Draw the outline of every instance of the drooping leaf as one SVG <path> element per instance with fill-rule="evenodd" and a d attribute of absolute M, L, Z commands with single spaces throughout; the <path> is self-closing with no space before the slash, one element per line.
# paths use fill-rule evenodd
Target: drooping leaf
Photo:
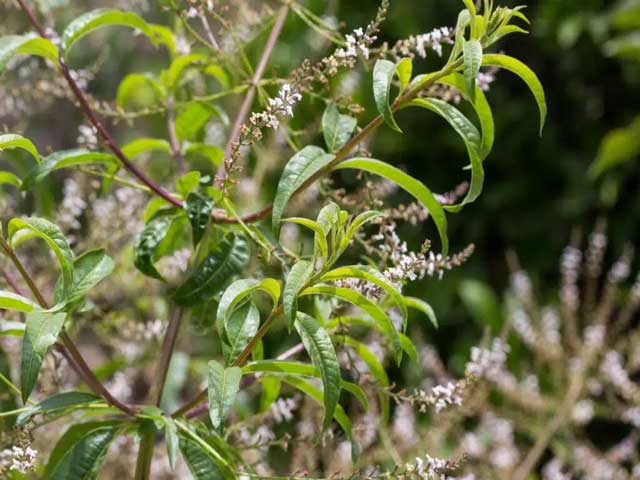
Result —
<path fill-rule="evenodd" d="M 44 480 L 67 480 L 71 479 L 84 480 L 94 480 L 97 476 L 111 441 L 114 439 L 121 423 L 117 421 L 100 421 L 78 424 L 71 426 L 58 441 L 51 454 L 44 475 Z"/>
<path fill-rule="evenodd" d="M 163 139 L 150 138 L 147 137 L 143 138 L 139 138 L 126 144 L 121 147 L 122 152 L 130 159 L 134 159 L 144 153 L 154 151 L 159 151 L 167 153 L 171 153 L 171 148 L 169 142 Z"/>
<path fill-rule="evenodd" d="M 443 208 L 429 189 L 419 181 L 398 169 L 386 163 L 377 160 L 366 158 L 353 158 L 340 163 L 336 167 L 336 169 L 350 169 L 350 168 L 362 170 L 381 176 L 395 183 L 410 194 L 426 207 L 435 223 L 439 233 L 442 245 L 442 252 L 444 256 L 448 251 L 447 222 Z"/>
<path fill-rule="evenodd" d="M 170 212 L 166 212 L 166 214 L 158 215 L 146 224 L 143 230 L 136 239 L 134 245 L 134 264 L 139 271 L 148 276 L 162 280 L 164 279 L 154 266 L 156 252 L 158 247 L 167 234 L 171 225 L 177 217 Z"/>
<path fill-rule="evenodd" d="M 26 315 L 26 325 L 22 348 L 21 367 L 21 392 L 23 401 L 26 402 L 35 386 L 38 375 L 47 349 L 56 342 L 58 335 L 62 328 L 66 317 L 66 313 L 53 313 L 41 311 L 43 312 L 31 312 Z"/>
<path fill-rule="evenodd" d="M 640 155 L 640 116 L 638 116 L 629 126 L 615 129 L 607 133 L 601 143 L 595 160 L 589 169 L 589 173 L 592 178 L 596 178 L 608 170 L 632 160 Z"/>
<path fill-rule="evenodd" d="M 182 455 L 186 462 L 189 469 L 195 480 L 230 480 L 236 477 L 232 472 L 228 472 L 228 467 L 225 469 L 217 452 L 213 452 L 217 455 L 212 454 L 212 448 L 202 439 L 198 442 L 184 435 L 180 435 L 179 441 L 179 445 Z"/>
<path fill-rule="evenodd" d="M 438 329 L 438 321 L 435 313 L 432 307 L 426 302 L 418 298 L 405 296 L 404 299 L 406 303 L 407 307 L 420 311 L 426 315 L 429 319 L 434 327 Z"/>
<path fill-rule="evenodd" d="M 0 73 L 2 73 L 9 61 L 16 55 L 34 55 L 39 56 L 57 63 L 58 55 L 58 51 L 55 45 L 50 41 L 46 39 L 31 35 L 9 35 L 0 37 Z"/>
<path fill-rule="evenodd" d="M 340 113 L 335 103 L 330 103 L 325 110 L 322 119 L 322 127 L 325 143 L 329 152 L 334 153 L 344 146 L 350 138 L 357 125 L 357 120 L 353 117 L 346 115 Z"/>
<path fill-rule="evenodd" d="M 373 86 L 374 98 L 378 111 L 381 115 L 386 123 L 394 130 L 401 133 L 402 132 L 395 120 L 390 104 L 390 91 L 392 83 L 396 70 L 396 65 L 392 62 L 383 59 L 377 61 L 374 67 L 373 76 Z"/>
<path fill-rule="evenodd" d="M 333 160 L 334 156 L 315 146 L 306 146 L 292 157 L 286 165 L 278 184 L 276 195 L 273 203 L 272 222 L 272 227 L 275 232 L 279 232 L 280 222 L 285 209 L 286 205 L 293 194 L 307 181 L 315 174 L 324 168 Z"/>
<path fill-rule="evenodd" d="M 455 212 L 459 211 L 462 207 L 476 200 L 482 191 L 484 180 L 484 169 L 480 155 L 481 145 L 481 140 L 480 135 L 476 127 L 456 108 L 448 103 L 438 99 L 425 99 L 419 98 L 410 102 L 410 105 L 418 106 L 433 111 L 445 119 L 463 139 L 470 159 L 472 174 L 471 182 L 467 194 L 460 204 L 453 206 L 445 206 L 444 209 Z"/>
<path fill-rule="evenodd" d="M 235 281 L 226 289 L 219 302 L 217 313 L 217 317 L 220 321 L 226 330 L 227 326 L 227 322 L 234 310 L 246 300 L 253 292 L 262 291 L 269 295 L 275 308 L 277 306 L 280 296 L 280 282 L 272 278 L 268 278 L 261 281 L 254 279 L 240 279 Z"/>
<path fill-rule="evenodd" d="M 38 163 L 40 163 L 40 156 L 36 147 L 30 140 L 19 135 L 13 134 L 5 134 L 0 136 L 0 151 L 18 148 L 23 150 L 27 152 L 35 158 Z"/>
<path fill-rule="evenodd" d="M 62 284 L 58 282 L 54 291 L 54 300 L 56 304 L 63 301 L 67 304 L 77 301 L 86 294 L 89 290 L 106 277 L 113 271 L 114 265 L 113 261 L 109 255 L 107 255 L 104 249 L 97 249 L 83 253 L 73 261 L 73 279 L 71 287 L 65 298 L 63 297 Z"/>
<path fill-rule="evenodd" d="M 226 368 L 218 362 L 212 360 L 208 362 L 208 388 L 209 410 L 210 418 L 215 429 L 220 429 L 232 408 L 239 390 L 242 371 L 239 367 L 230 367 Z"/>
<path fill-rule="evenodd" d="M 250 256 L 250 247 L 244 235 L 238 233 L 230 232 L 224 238 L 204 259 L 194 270 L 186 281 L 174 291 L 173 296 L 175 302 L 181 305 L 193 305 L 208 300 L 224 288 L 234 275 L 242 271 L 248 264 Z"/>
<path fill-rule="evenodd" d="M 329 261 L 329 249 L 325 230 L 315 221 L 301 217 L 290 217 L 282 220 L 284 222 L 297 224 L 308 228 L 314 232 L 314 257 L 319 252 L 322 259 L 325 264 Z"/>
<path fill-rule="evenodd" d="M 305 260 L 300 260 L 293 265 L 287 277 L 283 292 L 283 305 L 284 317 L 288 325 L 290 332 L 293 326 L 298 308 L 298 297 L 301 291 L 309 280 L 313 272 L 313 264 Z"/>
<path fill-rule="evenodd" d="M 248 344 L 251 339 L 256 333 L 259 327 L 260 321 L 260 313 L 257 307 L 251 301 L 234 310 L 225 322 L 222 347 L 225 360 L 227 365 L 232 365 Z"/>
<path fill-rule="evenodd" d="M 22 184 L 22 180 L 14 174 L 10 172 L 6 171 L 0 171 L 0 184 L 11 185 L 19 189 L 21 188 Z"/>
<path fill-rule="evenodd" d="M 469 40 L 464 43 L 463 48 L 464 70 L 464 75 L 467 88 L 472 102 L 475 98 L 476 86 L 476 81 L 480 68 L 482 62 L 483 50 L 482 44 L 477 40 Z"/>
<path fill-rule="evenodd" d="M 0 293 L 0 309 L 14 310 L 27 313 L 39 308 L 38 304 L 20 295 L 10 292 L 2 290 Z"/>
<path fill-rule="evenodd" d="M 537 103 L 540 114 L 540 136 L 542 134 L 547 114 L 547 104 L 544 89 L 537 76 L 529 67 L 520 61 L 512 57 L 499 54 L 488 54 L 483 56 L 482 65 L 487 66 L 500 67 L 508 70 L 519 76 L 527 85 L 531 91 Z"/>
<path fill-rule="evenodd" d="M 45 241 L 55 254 L 59 262 L 62 271 L 63 285 L 62 291 L 65 297 L 71 288 L 73 277 L 73 253 L 66 238 L 58 226 L 45 219 L 36 217 L 28 217 L 26 218 L 15 218 L 10 221 L 8 225 L 8 232 L 9 242 L 14 246 L 29 238 L 37 237 Z"/>
<path fill-rule="evenodd" d="M 396 361 L 399 365 L 402 357 L 402 352 L 399 339 L 398 332 L 388 316 L 382 309 L 359 292 L 345 287 L 338 287 L 327 285 L 315 285 L 315 286 L 307 288 L 301 292 L 301 295 L 328 295 L 346 301 L 359 308 L 371 317 L 391 341 Z"/>
<path fill-rule="evenodd" d="M 320 373 L 323 385 L 323 399 L 325 410 L 324 429 L 328 428 L 333 417 L 338 401 L 340 393 L 340 382 L 341 378 L 340 371 L 335 349 L 327 331 L 320 326 L 316 319 L 302 312 L 297 312 L 295 324 L 295 327 L 314 365 Z"/>
<path fill-rule="evenodd" d="M 191 224 L 194 245 L 197 245 L 201 239 L 211 219 L 211 214 L 214 204 L 214 200 L 210 197 L 196 192 L 192 192 L 187 195 L 185 203 L 185 209 L 187 213 L 187 216 Z"/>
<path fill-rule="evenodd" d="M 90 393 L 70 391 L 56 394 L 44 400 L 36 405 L 26 412 L 19 415 L 16 420 L 18 424 L 23 424 L 36 415 L 43 414 L 48 414 L 61 411 L 75 407 L 75 408 L 92 404 L 101 400 L 100 397 Z"/>
<path fill-rule="evenodd" d="M 42 181 L 54 171 L 65 168 L 81 165 L 99 164 L 111 167 L 117 167 L 119 164 L 115 156 L 111 154 L 99 152 L 95 152 L 84 149 L 75 149 L 73 150 L 58 151 L 43 158 L 41 163 L 24 178 L 22 189 L 28 189 L 37 183 Z"/>
<path fill-rule="evenodd" d="M 140 16 L 132 12 L 126 12 L 114 9 L 95 9 L 76 18 L 65 28 L 61 38 L 61 47 L 63 55 L 67 55 L 71 47 L 79 40 L 83 37 L 99 29 L 109 26 L 127 26 L 141 32 L 147 36 L 155 44 L 156 38 L 149 24 L 143 20 Z"/>
<path fill-rule="evenodd" d="M 340 267 L 324 274 L 318 281 L 321 282 L 326 282 L 350 278 L 357 278 L 373 284 L 381 288 L 396 304 L 400 310 L 403 320 L 403 324 L 406 329 L 407 315 L 407 306 L 404 298 L 385 278 L 381 273 L 376 270 L 364 265 L 356 265 L 350 266 Z"/>

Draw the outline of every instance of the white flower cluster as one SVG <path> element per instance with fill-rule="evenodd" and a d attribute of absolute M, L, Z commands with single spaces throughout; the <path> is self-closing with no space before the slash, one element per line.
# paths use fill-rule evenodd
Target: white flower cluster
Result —
<path fill-rule="evenodd" d="M 488 72 L 479 72 L 476 79 L 476 83 L 479 88 L 484 92 L 488 92 L 492 83 L 496 80 L 495 74 Z"/>
<path fill-rule="evenodd" d="M 624 366 L 622 355 L 618 352 L 614 351 L 609 351 L 605 356 L 600 368 L 602 375 L 606 377 L 609 382 L 618 390 L 621 395 L 630 400 L 634 398 L 638 394 L 639 390 L 638 386 L 634 384 Z"/>
<path fill-rule="evenodd" d="M 574 406 L 571 413 L 571 417 L 574 422 L 580 425 L 585 425 L 590 422 L 594 415 L 594 404 L 592 400 L 584 399 L 577 402 Z"/>
<path fill-rule="evenodd" d="M 471 360 L 467 364 L 465 370 L 465 375 L 479 378 L 483 378 L 492 379 L 498 377 L 504 368 L 507 356 L 510 349 L 508 345 L 500 338 L 494 339 L 490 350 L 474 346 L 471 350 Z"/>
<path fill-rule="evenodd" d="M 622 415 L 622 419 L 637 428 L 640 428 L 640 407 L 633 407 L 624 411 Z"/>
<path fill-rule="evenodd" d="M 424 459 L 420 457 L 416 457 L 414 464 L 406 464 L 405 469 L 408 474 L 412 474 L 423 480 L 446 480 L 446 476 L 443 472 L 450 468 L 450 463 L 446 460 L 431 456 L 427 454 Z"/>
<path fill-rule="evenodd" d="M 96 128 L 91 125 L 81 124 L 78 128 L 78 132 L 77 141 L 78 145 L 90 149 L 96 149 L 98 142 L 97 132 Z"/>
<path fill-rule="evenodd" d="M 298 402 L 293 398 L 280 398 L 275 401 L 271 406 L 271 413 L 276 423 L 278 424 L 292 420 L 294 417 L 293 413 L 298 407 Z"/>
<path fill-rule="evenodd" d="M 269 99 L 269 106 L 265 111 L 252 113 L 250 119 L 250 123 L 255 127 L 265 126 L 274 130 L 278 128 L 280 123 L 279 116 L 286 116 L 293 117 L 293 107 L 302 99 L 302 95 L 297 91 L 295 87 L 290 84 L 284 84 L 281 88 L 277 97 Z"/>
<path fill-rule="evenodd" d="M 429 48 L 436 52 L 438 56 L 442 56 L 443 44 L 453 44 L 453 38 L 454 30 L 448 27 L 441 27 L 435 29 L 428 33 L 419 35 L 415 37 L 415 47 L 416 51 L 421 58 L 426 58 L 427 54 L 426 48 Z"/>
<path fill-rule="evenodd" d="M 15 445 L 10 449 L 6 449 L 0 452 L 0 474 L 5 468 L 9 471 L 15 471 L 24 474 L 35 469 L 36 465 L 37 451 L 29 446 L 23 446 Z"/>
<path fill-rule="evenodd" d="M 74 178 L 70 177 L 64 180 L 63 197 L 62 202 L 56 216 L 57 222 L 65 231 L 74 230 L 79 230 L 81 227 L 80 218 L 87 207 L 87 203 L 83 198 L 80 186 Z"/>
<path fill-rule="evenodd" d="M 435 386 L 432 390 L 432 395 L 434 399 L 434 407 L 437 413 L 438 413 L 451 406 L 461 406 L 463 400 L 460 391 L 459 385 L 449 382 L 446 386 L 440 385 Z"/>
<path fill-rule="evenodd" d="M 554 458 L 546 464 L 543 468 L 542 475 L 543 473 L 543 480 L 572 480 L 572 476 L 569 474 L 563 472 L 563 466 L 561 461 L 558 458 Z"/>
<path fill-rule="evenodd" d="M 344 59 L 356 59 L 358 55 L 358 52 L 362 54 L 365 59 L 369 59 L 370 54 L 369 47 L 376 39 L 378 37 L 369 35 L 361 28 L 357 28 L 350 34 L 346 35 L 346 47 L 337 49 L 334 54 L 337 58 Z"/>

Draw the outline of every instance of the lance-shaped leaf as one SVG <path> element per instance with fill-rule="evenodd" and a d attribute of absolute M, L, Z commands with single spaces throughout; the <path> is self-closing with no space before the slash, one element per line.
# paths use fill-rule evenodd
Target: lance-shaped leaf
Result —
<path fill-rule="evenodd" d="M 106 254 L 105 249 L 97 249 L 83 253 L 73 261 L 73 278 L 71 288 L 64 298 L 61 281 L 57 281 L 54 291 L 54 300 L 57 305 L 63 301 L 67 304 L 77 301 L 81 298 L 93 287 L 102 280 L 112 273 L 114 266 L 112 258 Z"/>
<path fill-rule="evenodd" d="M 280 222 L 285 209 L 286 205 L 293 194 L 307 181 L 326 166 L 333 160 L 334 156 L 325 152 L 324 150 L 316 146 L 306 146 L 292 157 L 285 167 L 279 181 L 276 194 L 273 205 L 272 220 L 272 227 L 275 232 L 279 232 Z"/>
<path fill-rule="evenodd" d="M 400 83 L 400 94 L 404 91 L 409 84 L 410 80 L 411 80 L 413 68 L 412 59 L 407 57 L 399 61 L 396 65 L 396 73 L 399 79 Z"/>
<path fill-rule="evenodd" d="M 481 89 L 475 85 L 475 96 L 473 102 L 468 92 L 464 77 L 458 73 L 454 73 L 437 81 L 441 83 L 452 86 L 458 90 L 472 105 L 480 123 L 482 137 L 480 151 L 482 161 L 486 158 L 492 150 L 495 136 L 495 129 L 493 116 L 490 105 Z"/>
<path fill-rule="evenodd" d="M 284 222 L 297 224 L 308 228 L 314 232 L 314 257 L 317 257 L 318 250 L 322 258 L 324 264 L 328 263 L 329 258 L 329 249 L 325 230 L 315 221 L 301 217 L 291 217 L 281 220 Z"/>
<path fill-rule="evenodd" d="M 38 304 L 26 298 L 12 292 L 4 291 L 0 291 L 0 309 L 14 310 L 27 313 L 39 308 Z"/>
<path fill-rule="evenodd" d="M 48 414 L 67 410 L 79 408 L 90 405 L 101 400 L 100 397 L 90 393 L 82 392 L 73 392 L 65 392 L 56 394 L 44 400 L 33 407 L 26 412 L 19 415 L 15 421 L 19 424 L 24 424 L 35 415 L 44 414 Z"/>
<path fill-rule="evenodd" d="M 0 136 L 0 153 L 4 150 L 15 149 L 17 148 L 26 151 L 34 157 L 39 164 L 40 162 L 40 156 L 34 144 L 30 140 L 19 135 L 13 134 L 5 134 Z"/>
<path fill-rule="evenodd" d="M 132 141 L 122 146 L 121 150 L 129 159 L 133 159 L 144 153 L 154 151 L 158 151 L 167 153 L 171 153 L 171 148 L 169 142 L 163 139 L 150 138 L 140 138 Z"/>
<path fill-rule="evenodd" d="M 378 60 L 374 66 L 373 77 L 373 86 L 374 98 L 378 111 L 386 123 L 394 130 L 401 133 L 402 132 L 395 120 L 390 104 L 390 91 L 393 79 L 396 72 L 396 64 L 387 60 Z"/>
<path fill-rule="evenodd" d="M 250 249 L 245 236 L 230 231 L 216 247 L 195 269 L 190 276 L 173 294 L 174 301 L 181 305 L 193 305 L 210 299 L 226 286 L 232 276 L 242 271 L 248 264 L 250 256 Z"/>
<path fill-rule="evenodd" d="M 471 183 L 467 194 L 461 203 L 457 205 L 443 207 L 447 210 L 455 212 L 459 211 L 463 206 L 476 200 L 482 191 L 484 180 L 484 171 L 482 161 L 480 157 L 481 143 L 481 137 L 476 127 L 456 108 L 448 103 L 438 99 L 420 99 L 410 101 L 410 105 L 417 106 L 433 111 L 445 119 L 463 139 L 470 159 L 472 174 Z"/>
<path fill-rule="evenodd" d="M 211 444 L 191 430 L 183 428 L 179 436 L 179 443 L 180 451 L 189 469 L 195 480 L 232 480 L 238 477 L 230 468 L 227 462 L 221 455 Z"/>
<path fill-rule="evenodd" d="M 30 217 L 26 218 L 15 218 L 10 221 L 8 225 L 8 232 L 9 240 L 12 246 L 16 246 L 23 241 L 35 237 L 44 240 L 54 253 L 58 260 L 62 271 L 63 285 L 63 290 L 65 297 L 71 288 L 73 276 L 73 253 L 66 238 L 58 226 L 45 219 L 36 217 Z"/>
<path fill-rule="evenodd" d="M 235 281 L 226 289 L 221 298 L 218 306 L 217 317 L 226 329 L 228 319 L 232 314 L 234 310 L 252 294 L 258 291 L 262 291 L 268 294 L 271 298 L 274 308 L 277 306 L 280 296 L 280 282 L 272 278 L 268 278 L 261 281 L 253 279 L 240 279 Z"/>
<path fill-rule="evenodd" d="M 334 153 L 344 146 L 350 138 L 357 125 L 357 120 L 353 117 L 346 115 L 340 113 L 335 103 L 331 102 L 327 107 L 324 112 L 322 119 L 322 127 L 325 143 L 329 152 Z"/>
<path fill-rule="evenodd" d="M 374 174 L 379 175 L 395 183 L 410 194 L 426 207 L 435 223 L 439 233 L 442 245 L 442 252 L 445 256 L 448 251 L 447 222 L 444 210 L 433 194 L 426 186 L 416 179 L 396 168 L 386 163 L 377 160 L 366 158 L 354 158 L 345 161 L 339 164 L 335 169 L 357 169 L 367 171 Z"/>
<path fill-rule="evenodd" d="M 166 236 L 169 229 L 176 217 L 171 211 L 157 215 L 148 222 L 145 227 L 135 240 L 134 247 L 134 264 L 138 270 L 148 276 L 162 280 L 163 278 L 154 265 L 157 248 L 162 241 Z"/>
<path fill-rule="evenodd" d="M 83 37 L 99 29 L 110 26 L 126 26 L 138 30 L 143 33 L 155 43 L 156 37 L 149 24 L 143 20 L 140 16 L 132 12 L 126 12 L 114 9 L 96 9 L 80 16 L 73 20 L 65 29 L 61 38 L 61 48 L 64 55 L 66 55 L 73 44 Z"/>
<path fill-rule="evenodd" d="M 19 177 L 12 173 L 7 171 L 0 171 L 0 184 L 11 185 L 19 189 L 20 189 L 22 185 L 22 181 Z"/>
<path fill-rule="evenodd" d="M 334 346 L 326 330 L 324 330 L 314 318 L 302 312 L 298 312 L 296 316 L 295 327 L 314 365 L 320 373 L 323 385 L 323 401 L 325 409 L 324 429 L 328 428 L 333 417 L 338 401 L 340 393 L 340 383 L 341 379 L 340 370 Z"/>
<path fill-rule="evenodd" d="M 339 250 L 336 256 L 339 258 L 350 244 L 354 236 L 358 230 L 371 221 L 383 215 L 382 212 L 376 211 L 365 211 L 354 218 L 350 223 L 340 241 Z"/>
<path fill-rule="evenodd" d="M 380 330 L 386 334 L 392 342 L 392 346 L 396 361 L 399 365 L 402 357 L 402 352 L 398 332 L 391 321 L 387 314 L 377 305 L 358 292 L 348 288 L 325 285 L 318 285 L 307 288 L 301 292 L 301 295 L 328 295 L 348 302 L 361 309 L 373 319 L 380 328 Z"/>
<path fill-rule="evenodd" d="M 211 213 L 214 205 L 214 201 L 211 197 L 194 192 L 188 194 L 185 203 L 185 209 L 192 228 L 192 232 L 194 245 L 197 245 L 201 239 L 211 219 Z"/>
<path fill-rule="evenodd" d="M 36 55 L 47 59 L 57 63 L 58 55 L 58 51 L 55 45 L 50 41 L 46 39 L 31 35 L 9 35 L 0 37 L 0 73 L 2 73 L 7 64 L 14 56 L 23 54 L 28 55 Z"/>
<path fill-rule="evenodd" d="M 382 415 L 385 422 L 389 420 L 390 411 L 389 398 L 385 390 L 390 384 L 386 371 L 374 353 L 364 344 L 348 336 L 337 336 L 335 341 L 340 342 L 353 348 L 360 358 L 364 361 L 373 377 L 379 382 L 380 386 L 379 399 Z"/>
<path fill-rule="evenodd" d="M 44 473 L 44 480 L 67 480 L 71 479 L 88 480 L 96 478 L 110 444 L 115 437 L 122 423 L 117 421 L 99 421 L 72 425 L 58 441 L 51 454 Z"/>
<path fill-rule="evenodd" d="M 438 321 L 435 313 L 432 307 L 426 302 L 420 299 L 413 297 L 408 297 L 407 295 L 404 299 L 406 303 L 407 307 L 420 311 L 426 315 L 429 319 L 434 327 L 438 329 Z"/>
<path fill-rule="evenodd" d="M 547 104 L 544 89 L 537 76 L 529 67 L 520 61 L 512 57 L 499 54 L 489 54 L 483 56 L 482 63 L 483 66 L 490 66 L 503 68 L 508 70 L 519 76 L 527 85 L 531 91 L 537 103 L 540 115 L 540 136 L 542 134 L 547 114 Z"/>
<path fill-rule="evenodd" d="M 21 369 L 21 393 L 23 401 L 26 402 L 30 395 L 35 385 L 45 354 L 49 347 L 55 343 L 59 333 L 63 326 L 66 317 L 66 313 L 53 313 L 41 311 L 28 313 L 26 317 L 26 325 L 22 348 Z"/>
<path fill-rule="evenodd" d="M 299 362 L 276 360 L 263 360 L 250 363 L 241 368 L 244 373 L 276 373 L 321 378 L 319 370 L 313 365 L 306 364 Z M 364 410 L 368 410 L 368 400 L 362 388 L 355 384 L 345 381 L 341 379 L 340 384 L 340 388 L 345 390 L 352 394 L 362 406 Z"/>
<path fill-rule="evenodd" d="M 210 418 L 215 429 L 220 430 L 232 408 L 239 390 L 242 371 L 239 367 L 230 367 L 226 368 L 218 362 L 211 360 L 208 364 L 208 388 L 209 410 Z"/>
<path fill-rule="evenodd" d="M 248 344 L 251 339 L 256 333 L 259 327 L 260 321 L 260 313 L 257 307 L 251 302 L 247 302 L 246 304 L 234 310 L 225 321 L 224 330 L 221 334 L 223 341 L 222 348 L 225 360 L 227 365 L 231 365 L 239 356 Z"/>
<path fill-rule="evenodd" d="M 284 316 L 290 332 L 293 326 L 298 308 L 298 297 L 301 291 L 310 279 L 313 273 L 313 264 L 305 260 L 298 260 L 292 267 L 287 277 L 283 293 L 283 306 Z"/>
<path fill-rule="evenodd" d="M 357 265 L 353 266 L 347 266 L 338 268 L 324 274 L 319 280 L 319 282 L 326 282 L 349 278 L 357 278 L 373 284 L 377 286 L 385 292 L 396 304 L 400 310 L 402 316 L 404 328 L 406 329 L 407 317 L 407 306 L 403 297 L 385 278 L 380 272 L 370 267 L 363 265 Z"/>
<path fill-rule="evenodd" d="M 52 172 L 61 169 L 80 165 L 97 164 L 102 164 L 112 168 L 118 167 L 118 162 L 115 156 L 111 154 L 98 152 L 94 152 L 84 149 L 75 149 L 73 150 L 58 151 L 43 158 L 41 163 L 25 177 L 22 188 L 27 189 L 45 178 Z"/>
<path fill-rule="evenodd" d="M 464 72 L 465 81 L 472 103 L 475 98 L 476 86 L 476 82 L 482 61 L 483 51 L 482 44 L 477 40 L 464 41 L 463 50 Z"/>

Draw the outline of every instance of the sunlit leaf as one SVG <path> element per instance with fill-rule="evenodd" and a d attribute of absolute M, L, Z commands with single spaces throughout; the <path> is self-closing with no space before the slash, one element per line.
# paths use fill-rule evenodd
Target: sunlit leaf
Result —
<path fill-rule="evenodd" d="M 287 277 L 284 288 L 283 295 L 283 303 L 284 317 L 289 327 L 290 332 L 293 326 L 298 308 L 298 297 L 301 291 L 310 279 L 313 272 L 313 264 L 305 260 L 300 260 L 293 265 Z"/>
<path fill-rule="evenodd" d="M 2 73 L 9 61 L 16 55 L 34 55 L 42 57 L 57 63 L 58 57 L 58 51 L 56 46 L 49 40 L 31 35 L 9 35 L 0 37 L 0 73 Z"/>
<path fill-rule="evenodd" d="M 5 134 L 0 136 L 0 153 L 4 150 L 14 149 L 18 148 L 26 151 L 34 157 L 39 164 L 40 162 L 40 156 L 36 147 L 30 140 L 19 135 L 13 134 Z"/>

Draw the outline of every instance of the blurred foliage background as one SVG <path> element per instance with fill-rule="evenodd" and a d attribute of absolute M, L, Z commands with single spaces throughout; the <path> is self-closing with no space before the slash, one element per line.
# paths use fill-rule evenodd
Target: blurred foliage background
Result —
<path fill-rule="evenodd" d="M 543 137 L 537 137 L 537 108 L 520 80 L 503 71 L 488 95 L 496 118 L 496 147 L 486 163 L 486 188 L 477 202 L 450 218 L 450 236 L 456 250 L 474 242 L 477 250 L 470 262 L 439 280 L 429 279 L 413 284 L 407 293 L 423 296 L 432 303 L 442 324 L 437 333 L 425 325 L 425 335 L 430 336 L 454 365 L 461 365 L 470 345 L 476 343 L 487 323 L 500 322 L 499 298 L 508 278 L 506 251 L 513 250 L 543 295 L 554 295 L 559 256 L 575 226 L 587 233 L 599 216 L 608 218 L 612 252 L 619 252 L 623 243 L 640 241 L 640 172 L 637 161 L 640 133 L 640 1 L 613 2 L 606 0 L 537 0 L 528 2 L 527 14 L 532 22 L 531 34 L 510 39 L 508 53 L 522 59 L 536 71 L 546 89 L 550 111 Z M 463 144 L 442 120 L 424 113 L 398 115 L 404 136 L 383 128 L 369 147 L 380 159 L 403 166 L 437 192 L 449 191 L 468 176 L 462 169 L 466 160 Z M 99 71 L 89 88 L 97 98 L 112 99 L 124 73 L 160 70 L 167 60 L 150 46 L 117 32 L 95 37 L 88 47 L 74 52 L 74 68 L 89 65 Z M 389 42 L 441 26 L 453 26 L 463 2 L 447 0 L 394 0 L 380 40 Z M 72 146 L 78 130 L 58 118 L 81 119 L 79 111 L 65 99 L 48 102 L 27 125 L 21 117 L 0 119 L 15 132 L 16 126 L 37 143 L 58 149 Z M 268 68 L 284 75 L 306 57 L 319 57 L 326 44 L 297 17 L 291 15 Z M 366 24 L 376 14 L 377 0 L 311 0 L 304 3 L 313 11 L 328 18 L 345 19 L 344 31 Z M 57 27 L 62 27 L 81 10 L 102 6 L 125 6 L 142 2 L 74 2 L 70 6 L 63 0 L 41 0 L 42 9 L 53 11 Z M 120 121 L 115 132 L 123 142 L 143 133 L 148 136 L 165 130 L 161 119 L 151 116 L 129 125 Z M 2 34 L 28 29 L 19 11 L 3 6 Z M 369 78 L 363 74 L 354 98 L 368 109 L 362 121 L 375 112 Z M 430 222 L 420 227 L 406 226 L 403 235 L 417 247 L 425 237 L 435 234 Z M 303 106 L 296 112 L 295 126 L 303 128 L 320 109 Z M 247 52 L 255 63 L 269 26 L 265 24 L 260 37 Z M 162 11 L 154 5 L 142 13 L 148 21 L 162 22 Z M 240 97 L 224 100 L 230 117 L 237 108 Z M 169 158 L 153 163 L 159 172 L 169 164 Z M 60 188 L 50 188 L 41 195 L 61 196 Z M 522 2 L 503 1 L 510 7 Z M 36 208 L 47 209 L 45 200 Z M 300 49 L 300 37 L 307 43 Z M 420 72 L 419 61 L 414 70 Z"/>

